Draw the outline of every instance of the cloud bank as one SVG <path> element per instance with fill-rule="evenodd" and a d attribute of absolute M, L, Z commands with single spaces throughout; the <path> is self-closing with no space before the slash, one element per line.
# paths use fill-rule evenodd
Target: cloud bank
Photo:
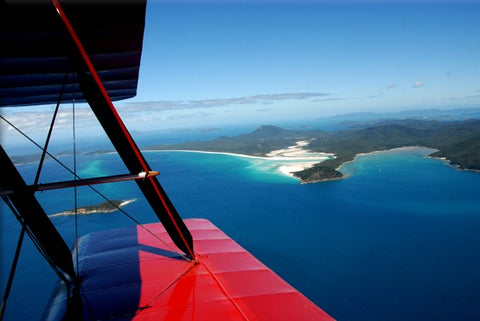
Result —
<path fill-rule="evenodd" d="M 156 101 L 128 103 L 117 103 L 116 106 L 124 121 L 134 120 L 135 124 L 145 124 L 160 120 L 168 121 L 183 119 L 206 118 L 211 116 L 211 112 L 204 110 L 206 109 L 220 107 L 230 107 L 242 105 L 246 107 L 270 105 L 280 101 L 295 100 L 311 100 L 330 95 L 329 93 L 313 92 L 301 92 L 295 93 L 265 94 L 241 97 L 197 100 Z M 27 131 L 32 134 L 39 133 L 46 133 L 50 125 L 53 113 L 53 108 L 47 109 L 28 108 L 10 108 L 2 113 L 4 117 L 16 126 Z M 98 122 L 88 106 L 84 105 L 85 106 L 76 108 L 76 121 L 79 128 L 86 128 L 88 129 L 96 127 L 100 129 Z M 55 129 L 64 130 L 72 127 L 72 110 L 61 106 L 55 124 Z M 11 133 L 15 130 L 2 120 L 0 120 L 0 130 L 4 133 Z M 268 108 L 260 107 L 255 110 L 264 112 L 271 111 L 276 108 L 272 106 Z"/>
<path fill-rule="evenodd" d="M 275 102 L 285 100 L 304 100 L 321 97 L 328 96 L 328 93 L 282 93 L 278 94 L 269 94 L 248 96 L 232 98 L 221 98 L 215 99 L 193 100 L 157 101 L 128 103 L 120 107 L 123 112 L 129 113 L 153 111 L 180 110 L 183 109 L 210 108 L 238 105 L 255 105 L 260 104 L 265 105 L 272 104 Z"/>

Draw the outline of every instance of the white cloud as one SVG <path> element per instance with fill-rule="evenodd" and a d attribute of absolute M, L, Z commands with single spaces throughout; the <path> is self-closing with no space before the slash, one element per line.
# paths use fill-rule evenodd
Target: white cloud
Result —
<path fill-rule="evenodd" d="M 415 88 L 416 88 L 424 86 L 424 83 L 421 81 L 415 81 L 415 82 L 412 87 Z"/>

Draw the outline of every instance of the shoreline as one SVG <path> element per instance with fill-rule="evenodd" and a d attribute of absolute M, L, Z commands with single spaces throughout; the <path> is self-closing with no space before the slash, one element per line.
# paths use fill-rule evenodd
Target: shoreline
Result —
<path fill-rule="evenodd" d="M 429 156 L 431 154 L 439 150 L 438 149 L 422 146 L 403 146 L 389 149 L 372 151 L 372 152 L 359 153 L 355 155 L 353 159 L 345 162 L 339 165 L 335 170 L 341 173 L 343 175 L 340 177 L 330 178 L 308 181 L 300 179 L 302 184 L 306 184 L 324 182 L 329 181 L 340 180 L 349 178 L 353 174 L 349 173 L 345 173 L 341 172 L 342 168 L 349 163 L 353 163 L 357 161 L 358 157 L 372 155 L 381 153 L 398 152 L 403 152 L 420 150 L 424 150 L 430 152 L 424 157 L 426 158 L 437 159 L 442 161 L 446 163 L 446 165 L 455 167 L 459 170 L 464 170 L 452 164 L 451 165 L 449 160 L 444 157 L 440 158 Z"/>
<path fill-rule="evenodd" d="M 434 159 L 438 160 L 442 162 L 446 165 L 455 169 L 459 171 L 463 171 L 476 173 L 480 173 L 480 170 L 465 168 L 461 168 L 460 165 L 456 164 L 452 164 L 450 160 L 445 157 L 434 157 L 429 155 L 425 157 L 427 158 Z"/>
<path fill-rule="evenodd" d="M 142 151 L 147 153 L 150 152 L 179 152 L 192 153 L 213 154 L 227 155 L 246 158 L 263 158 L 265 157 L 243 154 L 239 154 L 227 152 L 207 151 L 196 150 L 192 150 L 172 149 L 147 149 Z"/>
<path fill-rule="evenodd" d="M 346 179 L 349 177 L 350 177 L 350 175 L 341 173 L 343 174 L 342 175 L 341 177 L 329 178 L 312 181 L 305 181 L 297 177 L 294 177 L 300 180 L 300 184 L 311 184 L 324 182 L 341 180 Z"/>
<path fill-rule="evenodd" d="M 122 201 L 118 204 L 118 208 L 112 205 L 113 207 L 112 209 L 106 210 L 101 210 L 93 209 L 88 211 L 84 209 L 90 206 L 86 206 L 80 207 L 76 210 L 85 211 L 82 213 L 75 213 L 75 210 L 69 210 L 49 215 L 48 215 L 50 218 L 64 216 L 73 216 L 77 214 L 78 215 L 89 215 L 99 213 L 104 213 L 106 214 L 114 212 L 118 210 L 128 204 L 132 203 L 136 200 L 135 199 L 131 199 Z M 94 205 L 91 207 L 95 207 L 99 205 L 97 204 L 98 205 Z M 106 202 L 102 203 L 103 204 Z"/>
<path fill-rule="evenodd" d="M 192 153 L 213 154 L 226 155 L 244 158 L 256 159 L 267 160 L 279 160 L 277 161 L 286 160 L 306 160 L 313 161 L 321 157 L 330 157 L 335 155 L 333 153 L 313 152 L 309 153 L 319 154 L 319 156 L 303 156 L 299 155 L 285 156 L 259 156 L 244 154 L 228 152 L 209 151 L 195 150 L 170 149 L 169 149 L 147 149 L 142 152 L 179 152 Z M 268 153 L 267 155 L 278 151 L 283 151 L 284 149 L 276 150 Z M 308 154 L 309 150 L 303 150 L 301 151 Z"/>
<path fill-rule="evenodd" d="M 398 147 L 390 149 L 372 151 L 372 152 L 359 153 L 355 155 L 353 159 L 349 161 L 347 161 L 338 166 L 335 170 L 340 171 L 343 166 L 347 164 L 352 163 L 356 161 L 358 157 L 365 156 L 373 155 L 375 154 L 393 152 L 400 151 L 400 152 L 404 151 L 423 150 L 429 150 L 433 151 L 426 156 L 428 158 L 435 158 L 437 157 L 434 157 L 428 156 L 434 152 L 438 151 L 438 149 L 422 146 L 404 146 L 402 147 Z"/>
<path fill-rule="evenodd" d="M 192 150 L 176 150 L 172 149 L 168 150 L 158 149 L 152 149 L 144 150 L 144 152 L 178 152 L 195 153 L 212 154 L 227 155 L 235 157 L 260 160 L 265 161 L 273 161 L 278 163 L 277 171 L 282 174 L 301 181 L 298 177 L 294 176 L 294 173 L 300 171 L 313 167 L 315 165 L 336 156 L 332 153 L 314 152 L 304 148 L 309 142 L 304 140 L 296 142 L 295 145 L 288 146 L 287 148 L 271 151 L 264 156 L 259 156 L 227 152 Z"/>
<path fill-rule="evenodd" d="M 343 166 L 356 161 L 358 157 L 372 155 L 380 153 L 413 151 L 417 150 L 430 151 L 424 158 L 436 159 L 443 162 L 447 165 L 461 171 L 470 171 L 480 173 L 480 171 L 468 169 L 463 169 L 456 165 L 452 164 L 449 160 L 444 157 L 433 157 L 429 155 L 439 150 L 437 149 L 424 146 L 405 146 L 356 154 L 353 159 L 340 164 L 335 170 L 341 173 L 342 177 L 329 178 L 312 181 L 304 180 L 298 177 L 294 173 L 311 168 L 315 165 L 332 158 L 336 158 L 335 153 L 313 152 L 303 147 L 308 146 L 308 141 L 298 141 L 296 144 L 283 149 L 274 150 L 266 154 L 266 156 L 256 156 L 252 155 L 227 152 L 192 150 L 173 150 L 153 149 L 145 150 L 145 152 L 181 152 L 192 153 L 215 154 L 226 155 L 243 158 L 252 159 L 256 159 L 266 161 L 276 161 L 280 162 L 284 161 L 288 164 L 279 164 L 277 171 L 281 174 L 295 179 L 302 184 L 306 184 L 340 180 L 348 178 L 352 174 L 346 174 L 341 172 Z M 311 156 L 312 153 L 316 156 Z"/>

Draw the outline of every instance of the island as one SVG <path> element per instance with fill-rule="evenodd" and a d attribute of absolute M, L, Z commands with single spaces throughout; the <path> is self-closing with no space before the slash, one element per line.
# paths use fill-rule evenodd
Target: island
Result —
<path fill-rule="evenodd" d="M 443 121 L 404 119 L 406 120 L 382 120 L 355 126 L 351 128 L 339 131 L 309 130 L 290 130 L 270 125 L 261 126 L 251 133 L 230 137 L 223 136 L 210 141 L 187 142 L 178 144 L 150 146 L 146 149 L 157 150 L 190 150 L 231 153 L 267 157 L 278 150 L 285 150 L 302 142 L 308 142 L 300 146 L 306 151 L 313 153 L 324 153 L 333 157 L 327 157 L 320 162 L 290 173 L 300 179 L 302 183 L 311 183 L 341 178 L 345 176 L 339 170 L 344 163 L 354 160 L 357 155 L 379 151 L 383 151 L 403 147 L 416 146 L 430 148 L 436 150 L 428 156 L 448 160 L 450 164 L 462 170 L 480 171 L 480 119 L 470 119 L 462 121 Z"/>
<path fill-rule="evenodd" d="M 113 200 L 111 201 L 106 201 L 96 205 L 91 205 L 77 208 L 76 210 L 72 209 L 54 214 L 48 216 L 51 217 L 65 216 L 74 215 L 85 215 L 97 213 L 111 213 L 128 204 L 135 200 Z"/>

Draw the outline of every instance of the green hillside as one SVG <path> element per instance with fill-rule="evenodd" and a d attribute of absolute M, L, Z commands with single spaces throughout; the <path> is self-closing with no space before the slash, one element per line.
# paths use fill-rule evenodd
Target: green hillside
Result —
<path fill-rule="evenodd" d="M 396 120 L 386 121 L 367 126 L 342 131 L 330 132 L 319 130 L 292 131 L 273 126 L 261 126 L 253 132 L 232 137 L 222 137 L 208 142 L 194 142 L 163 146 L 153 146 L 152 148 L 196 150 L 226 152 L 263 156 L 273 150 L 281 149 L 293 145 L 300 140 L 309 140 L 310 142 L 307 148 L 316 152 L 334 153 L 337 158 L 324 161 L 308 169 L 293 174 L 305 182 L 313 182 L 341 177 L 343 175 L 336 170 L 345 162 L 353 160 L 357 154 L 409 146 L 420 146 L 438 149 L 431 156 L 445 158 L 461 169 L 480 170 L 480 120 L 476 119 L 462 121 L 432 121 L 410 120 Z"/>

